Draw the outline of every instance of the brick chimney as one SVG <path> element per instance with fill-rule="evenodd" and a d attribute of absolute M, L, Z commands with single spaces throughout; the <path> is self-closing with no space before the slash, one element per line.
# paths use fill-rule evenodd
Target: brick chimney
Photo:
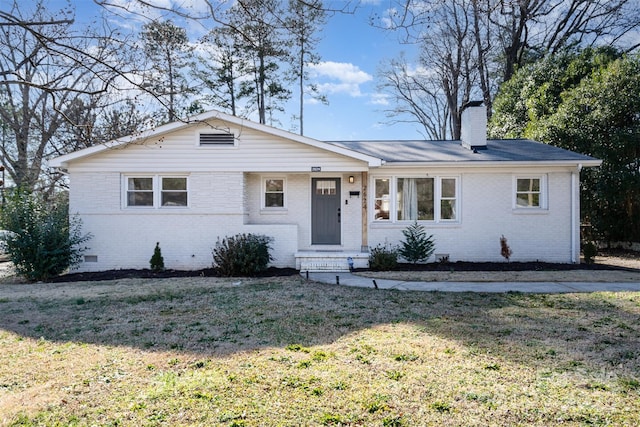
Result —
<path fill-rule="evenodd" d="M 461 115 L 461 145 L 464 147 L 473 151 L 482 150 L 487 148 L 487 123 L 486 106 L 483 105 L 483 101 L 470 101 L 464 105 Z"/>

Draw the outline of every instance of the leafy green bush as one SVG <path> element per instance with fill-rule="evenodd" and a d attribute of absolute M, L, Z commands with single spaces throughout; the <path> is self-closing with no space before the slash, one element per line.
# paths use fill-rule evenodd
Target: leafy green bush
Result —
<path fill-rule="evenodd" d="M 156 271 L 161 271 L 165 269 L 164 260 L 163 255 L 162 257 L 161 249 L 159 246 L 159 242 L 157 242 L 155 248 L 154 247 L 154 252 L 149 262 L 150 262 L 150 266 L 151 270 Z"/>
<path fill-rule="evenodd" d="M 87 248 L 80 246 L 90 239 L 91 235 L 81 233 L 81 220 L 76 217 L 69 218 L 67 201 L 60 201 L 47 203 L 41 195 L 17 190 L 8 197 L 2 211 L 2 227 L 11 232 L 5 235 L 6 250 L 18 274 L 32 281 L 40 281 L 47 280 L 60 274 L 79 263 L 83 252 Z"/>
<path fill-rule="evenodd" d="M 384 245 L 378 244 L 376 247 L 372 248 L 369 257 L 369 268 L 372 270 L 379 271 L 392 270 L 397 267 L 398 257 L 398 252 L 397 248 L 390 245 Z"/>
<path fill-rule="evenodd" d="M 273 259 L 269 252 L 271 248 L 270 244 L 273 239 L 269 236 L 250 234 L 239 234 L 219 240 L 213 250 L 214 267 L 222 276 L 253 276 L 267 269 L 268 263 Z"/>
<path fill-rule="evenodd" d="M 432 235 L 427 236 L 424 227 L 416 221 L 404 230 L 402 232 L 406 239 L 401 244 L 399 251 L 400 255 L 409 262 L 414 263 L 420 262 L 428 260 L 435 250 L 435 246 Z"/>

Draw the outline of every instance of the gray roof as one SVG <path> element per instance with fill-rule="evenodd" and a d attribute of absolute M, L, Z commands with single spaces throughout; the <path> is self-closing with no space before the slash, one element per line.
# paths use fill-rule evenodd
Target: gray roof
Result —
<path fill-rule="evenodd" d="M 506 139 L 502 140 L 487 140 L 487 149 L 479 149 L 475 152 L 462 146 L 460 141 L 431 141 L 425 140 L 393 141 L 326 141 L 326 142 L 364 154 L 379 158 L 388 163 L 419 163 L 426 162 L 430 163 L 439 162 L 445 163 L 492 162 L 552 162 L 583 163 L 594 165 L 600 164 L 598 159 L 535 141 L 523 139 Z"/>

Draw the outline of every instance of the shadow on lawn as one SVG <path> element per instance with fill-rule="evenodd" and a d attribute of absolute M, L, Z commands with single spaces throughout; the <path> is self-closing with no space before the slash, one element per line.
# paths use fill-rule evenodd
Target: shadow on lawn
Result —
<path fill-rule="evenodd" d="M 78 342 L 114 346 L 129 346 L 150 351 L 175 351 L 201 357 L 218 357 L 258 348 L 281 347 L 296 343 L 306 346 L 330 344 L 343 337 L 382 324 L 407 323 L 415 326 L 417 333 L 441 337 L 505 360 L 537 367 L 545 366 L 550 355 L 567 363 L 584 364 L 599 369 L 639 374 L 640 348 L 640 298 L 626 294 L 499 294 L 407 292 L 352 288 L 306 282 L 298 277 L 247 280 L 243 285 L 235 285 L 229 280 L 222 285 L 214 279 L 195 279 L 183 287 L 164 285 L 162 281 L 148 281 L 136 288 L 136 292 L 124 294 L 118 290 L 137 283 L 104 282 L 99 284 L 38 284 L 30 293 L 19 297 L 0 291 L 0 328 L 31 338 L 62 342 Z"/>

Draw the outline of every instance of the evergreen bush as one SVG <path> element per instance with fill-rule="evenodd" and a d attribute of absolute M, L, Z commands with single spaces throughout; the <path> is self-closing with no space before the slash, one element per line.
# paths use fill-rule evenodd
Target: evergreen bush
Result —
<path fill-rule="evenodd" d="M 164 259 L 161 253 L 161 249 L 158 242 L 157 242 L 152 256 L 150 260 L 150 266 L 151 270 L 157 272 L 165 270 Z"/>
<path fill-rule="evenodd" d="M 427 236 L 426 232 L 423 226 L 414 221 L 414 223 L 409 226 L 404 230 L 402 232 L 405 238 L 401 243 L 399 250 L 399 254 L 407 261 L 415 264 L 416 263 L 428 260 L 435 250 L 435 244 L 432 235 Z"/>
<path fill-rule="evenodd" d="M 392 270 L 397 267 L 398 255 L 398 249 L 390 245 L 382 245 L 380 244 L 371 249 L 369 257 L 369 267 L 371 270 L 380 271 Z"/>
<path fill-rule="evenodd" d="M 250 234 L 239 234 L 218 240 L 213 251 L 213 265 L 220 275 L 231 277 L 232 276 L 254 276 L 266 270 L 270 261 L 273 259 L 270 253 L 272 238 L 264 235 Z"/>
<path fill-rule="evenodd" d="M 61 199 L 47 203 L 41 195 L 17 190 L 7 198 L 2 210 L 2 227 L 10 232 L 4 236 L 6 250 L 18 274 L 31 281 L 45 281 L 62 273 L 81 262 L 82 253 L 87 249 L 81 245 L 91 239 L 91 234 L 81 234 L 81 220 L 75 216 L 70 218 L 68 211 L 68 203 Z"/>

